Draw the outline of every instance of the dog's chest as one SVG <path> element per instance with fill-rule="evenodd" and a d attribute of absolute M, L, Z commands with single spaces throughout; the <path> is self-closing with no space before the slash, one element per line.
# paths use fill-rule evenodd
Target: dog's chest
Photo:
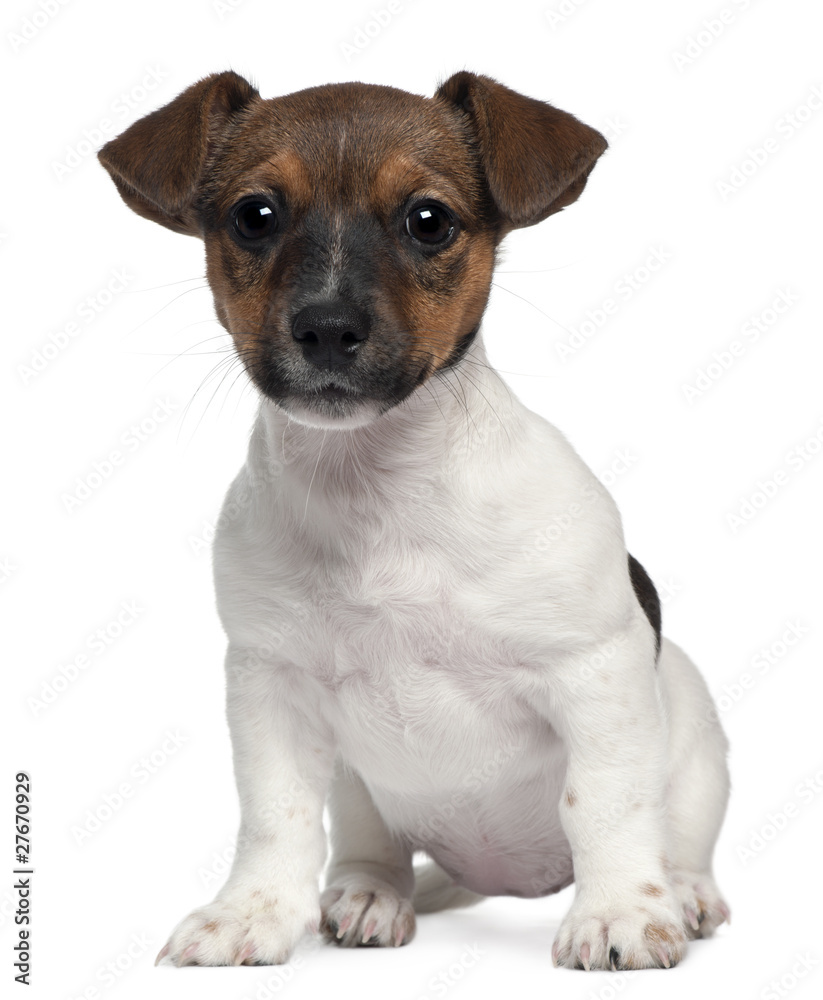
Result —
<path fill-rule="evenodd" d="M 446 789 L 488 758 L 509 757 L 544 726 L 516 695 L 522 674 L 536 668 L 515 635 L 488 616 L 488 603 L 494 603 L 495 580 L 471 580 L 468 566 L 435 544 L 419 538 L 411 545 L 377 544 L 355 564 L 342 564 L 315 577 L 311 588 L 296 605 L 295 618 L 281 649 L 323 688 L 341 750 L 362 770 L 382 782 L 402 768 L 405 783 L 410 773 L 423 775 L 427 793 L 433 778 Z"/>
<path fill-rule="evenodd" d="M 294 606 L 294 619 L 286 647 L 297 661 L 333 692 L 360 676 L 381 687 L 409 686 L 420 672 L 449 678 L 451 683 L 480 682 L 480 673 L 489 672 L 489 684 L 501 668 L 517 666 L 525 652 L 498 619 L 488 614 L 491 603 L 504 615 L 505 596 L 495 597 L 504 585 L 496 571 L 497 556 L 487 551 L 485 558 L 443 543 L 436 532 L 386 534 L 358 548 L 357 557 L 325 562 L 305 580 L 304 590 Z"/>

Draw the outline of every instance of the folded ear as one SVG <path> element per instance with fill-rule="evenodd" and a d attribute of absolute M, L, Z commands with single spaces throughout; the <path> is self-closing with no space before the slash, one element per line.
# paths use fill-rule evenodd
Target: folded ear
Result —
<path fill-rule="evenodd" d="M 537 223 L 575 201 L 582 192 L 589 174 L 608 144 L 604 136 L 566 112 L 513 91 L 490 78 L 463 71 L 455 74 L 439 87 L 434 97 L 444 100 L 467 116 L 479 150 L 491 194 L 500 212 L 512 227 L 523 227 Z"/>
<path fill-rule="evenodd" d="M 260 95 L 244 78 L 232 71 L 212 75 L 191 86 L 170 103 L 135 122 L 125 132 L 102 147 L 98 154 L 99 159 L 109 172 L 126 204 L 137 213 L 178 232 L 200 236 L 200 224 L 192 207 L 208 156 L 235 115 Z"/>

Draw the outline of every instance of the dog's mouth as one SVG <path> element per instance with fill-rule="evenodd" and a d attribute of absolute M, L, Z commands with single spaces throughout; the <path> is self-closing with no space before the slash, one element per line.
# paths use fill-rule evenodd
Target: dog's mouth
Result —
<path fill-rule="evenodd" d="M 328 416 L 347 416 L 372 399 L 370 394 L 337 380 L 327 380 L 314 385 L 295 387 L 285 393 L 284 402 L 291 403 L 308 410 L 315 410 Z"/>
<path fill-rule="evenodd" d="M 369 423 L 382 413 L 385 408 L 368 393 L 334 381 L 325 381 L 315 386 L 291 387 L 275 394 L 266 393 L 282 409 L 298 422 L 321 428 L 350 428 Z"/>
<path fill-rule="evenodd" d="M 262 394 L 297 421 L 313 426 L 348 428 L 369 423 L 402 401 L 421 384 L 425 377 L 426 367 L 416 360 L 413 367 L 393 362 L 391 366 L 378 366 L 352 364 L 337 370 L 311 368 L 300 358 L 278 356 L 273 348 L 244 359 L 251 378 Z"/>
<path fill-rule="evenodd" d="M 350 388 L 334 382 L 330 382 L 314 389 L 306 392 L 304 398 L 306 402 L 310 402 L 313 397 L 323 400 L 349 400 L 353 401 L 361 399 L 361 394 Z"/>

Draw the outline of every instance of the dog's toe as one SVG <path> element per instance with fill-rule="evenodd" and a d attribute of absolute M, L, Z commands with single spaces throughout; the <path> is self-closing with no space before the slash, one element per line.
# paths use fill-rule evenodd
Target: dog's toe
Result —
<path fill-rule="evenodd" d="M 730 911 L 713 878 L 709 875 L 683 871 L 677 871 L 673 878 L 674 891 L 681 904 L 685 931 L 690 938 L 708 938 L 720 924 L 730 922 Z"/>
<path fill-rule="evenodd" d="M 256 900 L 224 902 L 216 901 L 195 911 L 178 924 L 167 943 L 157 956 L 156 964 L 221 966 L 232 965 L 275 965 L 287 962 L 299 938 L 317 922 L 316 910 L 305 901 L 296 898 L 293 905 L 261 904 Z"/>
<path fill-rule="evenodd" d="M 415 916 L 411 902 L 401 897 L 392 886 L 369 875 L 358 876 L 354 875 L 326 888 L 321 897 L 321 931 L 328 940 L 344 946 L 361 945 L 395 947 L 408 943 L 415 934 Z"/>

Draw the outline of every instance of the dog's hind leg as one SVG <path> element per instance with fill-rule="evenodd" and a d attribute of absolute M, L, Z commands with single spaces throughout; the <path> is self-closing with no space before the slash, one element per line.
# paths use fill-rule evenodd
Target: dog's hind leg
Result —
<path fill-rule="evenodd" d="M 327 801 L 331 820 L 331 856 L 326 873 L 325 888 L 321 896 L 321 929 L 327 938 L 345 946 L 368 944 L 374 946 L 398 946 L 410 942 L 415 932 L 415 916 L 411 900 L 415 881 L 410 846 L 390 833 L 361 778 L 338 758 L 335 763 L 334 775 Z"/>
<path fill-rule="evenodd" d="M 684 652 L 665 639 L 661 649 L 659 664 L 669 719 L 670 763 L 668 800 L 669 856 L 673 886 L 682 906 L 686 933 L 692 937 L 708 937 L 718 925 L 729 920 L 730 912 L 715 883 L 712 871 L 712 855 L 726 809 L 730 784 L 726 757 L 729 745 L 719 722 L 716 709 L 704 679 Z"/>

